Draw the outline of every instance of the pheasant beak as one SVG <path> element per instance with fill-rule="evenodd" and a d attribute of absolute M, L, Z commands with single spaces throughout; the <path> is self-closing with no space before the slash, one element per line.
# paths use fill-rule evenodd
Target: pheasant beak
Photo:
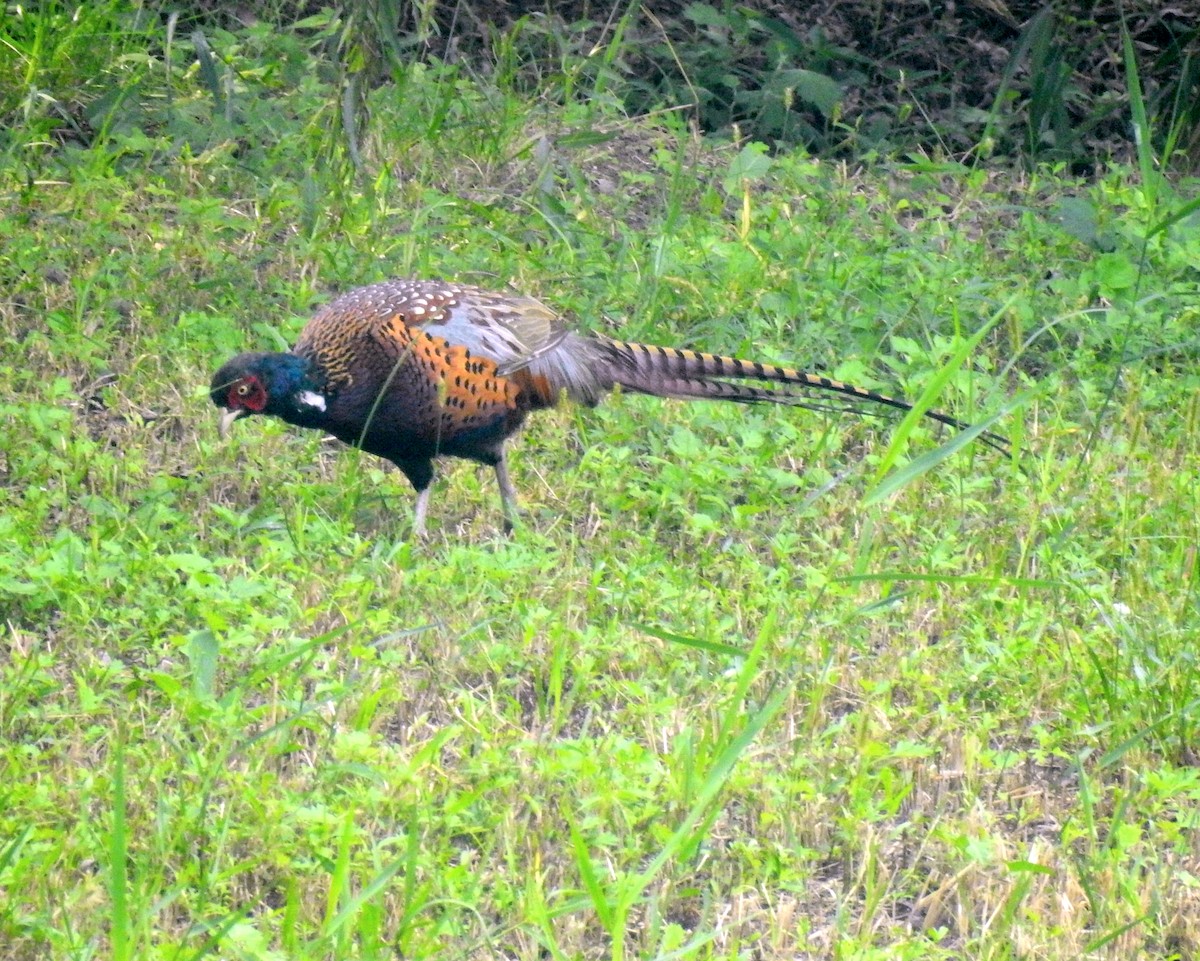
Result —
<path fill-rule="evenodd" d="M 227 437 L 229 429 L 233 422 L 242 417 L 249 415 L 250 411 L 245 408 L 224 408 L 221 413 L 218 425 L 219 436 L 223 439 Z"/>

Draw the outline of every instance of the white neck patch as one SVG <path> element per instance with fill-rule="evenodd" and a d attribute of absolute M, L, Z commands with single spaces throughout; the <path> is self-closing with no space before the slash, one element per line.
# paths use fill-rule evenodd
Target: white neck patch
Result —
<path fill-rule="evenodd" d="M 302 391 L 296 398 L 299 405 L 315 409 L 325 413 L 326 410 L 326 400 L 323 395 L 310 391 Z"/>

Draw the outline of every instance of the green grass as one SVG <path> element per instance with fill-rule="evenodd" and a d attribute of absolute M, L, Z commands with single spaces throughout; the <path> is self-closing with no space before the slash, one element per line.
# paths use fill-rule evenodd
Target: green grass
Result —
<path fill-rule="evenodd" d="M 1 165 L 0 608 L 0 953 L 12 958 L 967 958 L 1192 957 L 1198 950 L 1197 476 L 1199 457 L 1195 212 L 1161 228 L 1194 189 L 1116 169 L 1087 184 L 1046 171 L 1022 179 L 933 161 L 859 170 L 694 141 L 669 118 L 630 120 L 601 105 L 526 99 L 453 70 L 418 69 L 373 96 L 358 175 L 339 144 L 337 87 L 317 73 L 288 68 L 312 37 L 254 29 L 211 39 L 232 119 L 196 69 L 140 76 L 158 94 L 131 100 L 89 144 L 44 146 L 49 114 L 10 130 Z M 358 283 L 411 274 L 513 286 L 564 308 L 585 328 L 805 366 L 932 403 L 1015 439 L 1019 463 L 917 424 L 618 396 L 596 411 L 558 410 L 535 418 L 513 453 L 525 523 L 506 539 L 491 471 L 450 463 L 435 486 L 429 542 L 410 539 L 411 491 L 387 465 L 277 424 L 247 421 L 219 441 L 207 378 L 234 351 L 290 343 L 315 304 Z"/>

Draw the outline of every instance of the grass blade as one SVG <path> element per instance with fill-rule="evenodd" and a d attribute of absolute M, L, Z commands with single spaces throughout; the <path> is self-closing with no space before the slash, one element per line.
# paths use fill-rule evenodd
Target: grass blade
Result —
<path fill-rule="evenodd" d="M 961 342 L 953 354 L 930 379 L 910 410 L 892 432 L 892 440 L 882 458 L 872 483 L 878 484 L 899 457 L 905 443 L 926 412 L 932 408 L 943 391 L 958 370 L 987 334 L 998 324 L 1015 299 L 1015 295 L 1007 300 L 980 329 L 969 338 Z M 958 444 L 953 440 L 941 448 L 942 452 L 933 463 L 938 462 L 966 443 Z M 973 438 L 983 433 L 986 426 L 994 421 L 994 417 L 982 425 L 977 425 L 965 432 Z"/>
<path fill-rule="evenodd" d="M 119 730 L 113 750 L 112 802 L 112 816 L 109 841 L 109 888 L 111 907 L 111 926 L 110 935 L 113 961 L 128 961 L 132 957 L 129 934 L 128 877 L 127 861 L 128 857 L 125 764 L 125 745 L 124 730 Z"/>
<path fill-rule="evenodd" d="M 685 636 L 658 628 L 645 625 L 635 625 L 638 631 L 661 640 L 698 650 L 733 657 L 745 657 L 748 652 L 741 648 L 732 645 Z"/>
<path fill-rule="evenodd" d="M 1012 411 L 1027 404 L 1036 394 L 1030 390 L 1014 397 L 993 414 L 954 436 L 944 444 L 919 456 L 880 481 L 863 497 L 863 504 L 869 507 L 879 503 L 952 456 L 989 428 L 994 423 Z"/>
<path fill-rule="evenodd" d="M 584 887 L 599 918 L 605 929 L 612 933 L 615 912 L 596 871 L 594 862 L 585 840 L 580 833 L 576 824 L 573 820 L 568 824 L 577 869 Z"/>

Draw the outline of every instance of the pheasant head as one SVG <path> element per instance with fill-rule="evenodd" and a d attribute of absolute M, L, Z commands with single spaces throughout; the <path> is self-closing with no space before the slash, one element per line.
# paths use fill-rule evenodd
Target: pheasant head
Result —
<path fill-rule="evenodd" d="M 328 404 L 321 381 L 308 359 L 289 353 L 243 353 L 226 362 L 215 374 L 211 382 L 210 396 L 214 404 L 223 410 L 220 422 L 220 431 L 223 436 L 235 420 L 254 414 L 273 415 L 298 426 L 321 427 Z"/>

